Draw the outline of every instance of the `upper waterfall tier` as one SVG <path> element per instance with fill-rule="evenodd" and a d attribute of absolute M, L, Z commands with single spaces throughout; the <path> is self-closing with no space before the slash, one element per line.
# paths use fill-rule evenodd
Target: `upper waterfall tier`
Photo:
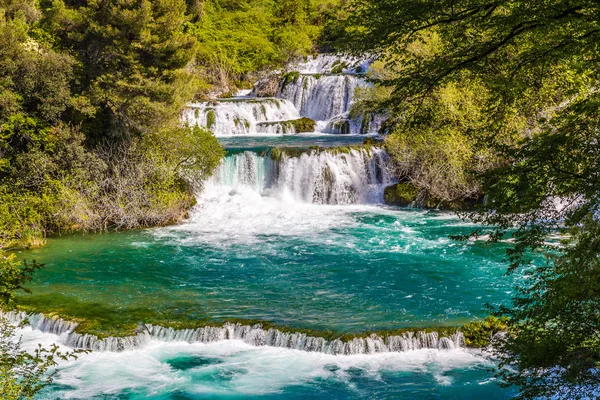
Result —
<path fill-rule="evenodd" d="M 217 136 L 254 134 L 270 134 L 295 133 L 293 126 L 289 124 L 279 124 L 275 122 L 294 120 L 300 118 L 298 111 L 292 103 L 284 99 L 269 98 L 263 99 L 250 99 L 235 98 L 231 99 L 223 99 L 218 101 L 192 104 L 184 111 L 183 118 L 184 122 L 191 126 L 195 125 L 208 128 Z"/>
<path fill-rule="evenodd" d="M 351 119 L 349 113 L 353 100 L 355 89 L 369 85 L 360 74 L 368 68 L 369 62 L 356 58 L 342 57 L 334 55 L 320 55 L 302 62 L 289 64 L 288 69 L 294 71 L 282 76 L 274 74 L 268 78 L 269 91 L 264 94 L 277 97 L 265 98 L 254 97 L 260 90 L 239 92 L 237 97 L 189 105 L 183 114 L 183 123 L 208 128 L 217 136 L 229 136 L 255 134 L 273 135 L 290 134 L 314 130 L 318 132 L 337 134 L 364 134 L 377 132 L 381 122 L 374 116 L 368 115 Z M 301 128 L 288 122 L 304 116 L 317 122 Z M 255 89 L 262 84 L 259 80 Z"/>
<path fill-rule="evenodd" d="M 320 54 L 316 56 L 310 56 L 303 60 L 292 63 L 288 66 L 288 70 L 293 71 L 297 71 L 303 74 L 316 74 L 339 73 L 343 73 L 347 74 L 352 73 L 363 73 L 367 71 L 372 61 L 368 59 L 332 54 Z"/>
<path fill-rule="evenodd" d="M 358 77 L 353 75 L 328 75 L 324 76 L 312 75 L 301 75 L 281 88 L 279 97 L 288 100 L 293 103 L 303 116 L 319 121 L 327 121 L 348 111 L 352 103 L 354 92 L 357 87 L 366 85 L 365 81 Z"/>
<path fill-rule="evenodd" d="M 269 196 L 288 199 L 302 203 L 346 205 L 351 204 L 362 204 L 381 203 L 383 199 L 383 189 L 394 181 L 388 170 L 388 155 L 381 149 L 373 148 L 369 150 L 363 149 L 353 149 L 346 152 L 339 152 L 334 149 L 322 151 L 314 150 L 293 156 L 287 154 L 285 150 L 274 149 L 268 154 L 259 154 L 248 151 L 227 156 L 213 178 L 211 184 L 236 189 L 242 187 L 249 188 L 258 193 Z"/>

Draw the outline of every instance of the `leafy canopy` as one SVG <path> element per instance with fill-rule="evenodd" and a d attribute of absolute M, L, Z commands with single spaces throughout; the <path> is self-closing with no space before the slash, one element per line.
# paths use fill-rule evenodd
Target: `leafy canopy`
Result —
<path fill-rule="evenodd" d="M 430 104 L 448 87 L 477 88 L 477 102 L 469 106 L 475 113 L 464 113 L 466 121 L 455 129 L 462 134 L 477 138 L 496 160 L 482 171 L 472 173 L 490 200 L 480 211 L 466 216 L 489 227 L 492 241 L 511 235 L 516 243 L 508 254 L 512 272 L 523 271 L 530 278 L 518 290 L 512 306 L 499 310 L 497 314 L 510 317 L 510 335 L 498 345 L 501 362 L 500 374 L 506 384 L 518 385 L 521 389 L 519 397 L 531 399 L 546 396 L 569 399 L 585 397 L 600 384 L 600 296 L 597 289 L 600 251 L 597 241 L 600 225 L 598 214 L 600 183 L 597 177 L 600 143 L 599 75 L 600 5 L 591 1 L 497 1 L 463 0 L 456 1 L 354 0 L 348 7 L 352 11 L 345 30 L 354 51 L 369 51 L 379 55 L 395 73 L 381 80 L 378 85 L 391 88 L 385 104 L 396 119 L 396 136 L 419 127 L 425 132 L 445 132 L 456 123 L 441 117 L 437 109 L 432 116 Z M 547 264 L 531 266 L 531 252 L 545 252 Z M 428 51 L 414 52 L 415 46 L 427 46 L 434 35 L 440 38 Z M 562 242 L 547 239 L 558 233 Z"/>

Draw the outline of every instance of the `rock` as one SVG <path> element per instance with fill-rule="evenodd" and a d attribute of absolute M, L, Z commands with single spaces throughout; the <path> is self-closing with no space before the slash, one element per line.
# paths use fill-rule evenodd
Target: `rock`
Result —
<path fill-rule="evenodd" d="M 409 183 L 399 183 L 394 185 L 386 187 L 384 191 L 384 202 L 389 205 L 404 206 L 408 206 L 415 201 L 419 193 L 419 189 Z"/>
<path fill-rule="evenodd" d="M 299 119 L 290 121 L 288 122 L 293 125 L 296 132 L 297 133 L 314 132 L 316 123 L 315 121 L 309 118 L 305 117 Z"/>
<path fill-rule="evenodd" d="M 253 90 L 253 94 L 257 97 L 274 97 L 278 94 L 281 77 L 279 74 L 271 74 L 259 79 L 255 85 Z"/>
<path fill-rule="evenodd" d="M 340 119 L 332 122 L 330 126 L 334 134 L 340 134 L 344 135 L 352 133 L 351 132 L 351 128 L 350 121 L 347 119 Z"/>

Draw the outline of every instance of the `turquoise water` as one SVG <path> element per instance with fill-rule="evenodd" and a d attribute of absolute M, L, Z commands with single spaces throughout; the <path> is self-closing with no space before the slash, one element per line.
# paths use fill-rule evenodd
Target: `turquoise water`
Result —
<path fill-rule="evenodd" d="M 308 147 L 312 146 L 329 147 L 348 146 L 361 144 L 367 136 L 363 135 L 337 135 L 312 133 L 308 134 L 284 135 L 267 137 L 263 136 L 237 136 L 223 137 L 219 138 L 220 143 L 227 149 L 254 149 L 268 147 Z"/>
<path fill-rule="evenodd" d="M 374 200 L 361 204 L 313 204 L 302 200 L 294 190 L 320 190 L 319 175 L 325 166 L 342 184 L 334 190 L 373 194 L 369 199 L 380 196 L 384 178 L 359 179 L 369 158 L 359 153 L 332 157 L 305 157 L 274 168 L 257 167 L 256 155 L 249 154 L 226 163 L 235 179 L 225 182 L 217 177 L 206 185 L 188 222 L 178 226 L 134 232 L 50 238 L 48 247 L 20 254 L 47 264 L 32 284 L 34 295 L 25 301 L 70 316 L 95 315 L 106 324 L 121 325 L 167 321 L 198 325 L 234 319 L 267 321 L 283 327 L 344 334 L 412 327 L 457 326 L 488 314 L 484 304 L 508 303 L 513 282 L 505 275 L 504 244 L 489 245 L 483 242 L 454 242 L 448 236 L 466 233 L 475 228 L 448 212 L 389 208 Z M 514 393 L 500 388 L 489 370 L 494 364 L 485 354 L 469 349 L 437 350 L 428 349 L 404 352 L 339 356 L 268 347 L 256 347 L 232 340 L 208 344 L 153 341 L 142 348 L 117 353 L 94 352 L 62 365 L 56 383 L 43 398 L 200 399 L 260 398 L 265 399 L 392 399 L 506 399 Z M 26 343 L 61 341 L 53 335 L 26 331 Z M 229 138 L 230 148 L 255 148 L 257 143 L 246 138 L 236 144 Z M 287 171 L 283 178 L 267 178 L 265 170 Z"/>
<path fill-rule="evenodd" d="M 343 333 L 408 327 L 455 326 L 486 314 L 485 303 L 497 304 L 508 299 L 510 282 L 504 275 L 502 246 L 491 247 L 482 243 L 455 243 L 447 235 L 465 233 L 472 229 L 449 214 L 429 211 L 406 211 L 373 206 L 320 206 L 306 205 L 280 210 L 277 216 L 267 203 L 252 208 L 258 213 L 250 216 L 247 208 L 236 209 L 224 215 L 210 214 L 196 222 L 169 229 L 95 236 L 80 236 L 52 239 L 46 248 L 30 252 L 28 256 L 47 264 L 47 268 L 39 272 L 33 289 L 38 297 L 51 297 L 64 308 L 75 302 L 94 303 L 109 309 L 118 309 L 121 316 L 145 307 L 183 319 L 258 319 L 290 327 L 328 330 Z"/>

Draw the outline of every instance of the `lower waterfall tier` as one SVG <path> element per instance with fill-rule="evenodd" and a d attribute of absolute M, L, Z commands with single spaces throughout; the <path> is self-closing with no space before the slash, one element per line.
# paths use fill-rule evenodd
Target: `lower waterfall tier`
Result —
<path fill-rule="evenodd" d="M 134 350 L 148 344 L 152 339 L 168 342 L 211 343 L 229 340 L 239 340 L 251 345 L 277 347 L 310 352 L 318 352 L 334 355 L 350 355 L 408 351 L 423 349 L 431 349 L 446 350 L 458 348 L 464 345 L 463 335 L 458 331 L 452 333 L 442 334 L 435 331 L 408 331 L 399 335 L 378 336 L 374 334 L 364 337 L 358 337 L 345 341 L 341 339 L 328 340 L 298 332 L 286 332 L 276 329 L 265 329 L 259 324 L 251 326 L 238 323 L 226 323 L 221 326 L 210 326 L 194 329 L 185 329 L 179 330 L 150 325 L 141 325 L 137 335 L 128 337 L 111 337 L 100 339 L 93 335 L 76 333 L 77 323 L 68 322 L 59 318 L 48 318 L 41 314 L 10 313 L 0 314 L 16 325 L 26 320 L 33 329 L 46 333 L 58 335 L 61 343 L 75 349 L 85 349 L 97 351 L 117 351 Z"/>
<path fill-rule="evenodd" d="M 394 181 L 389 171 L 388 156 L 382 149 L 372 148 L 370 149 L 349 149 L 342 153 L 339 149 L 325 150 L 297 150 L 273 149 L 263 154 L 247 151 L 227 156 L 218 170 L 210 184 L 230 187 L 234 189 L 241 186 L 250 188 L 260 194 L 291 199 L 304 203 L 341 205 L 352 204 L 373 204 L 382 203 L 383 189 Z"/>

